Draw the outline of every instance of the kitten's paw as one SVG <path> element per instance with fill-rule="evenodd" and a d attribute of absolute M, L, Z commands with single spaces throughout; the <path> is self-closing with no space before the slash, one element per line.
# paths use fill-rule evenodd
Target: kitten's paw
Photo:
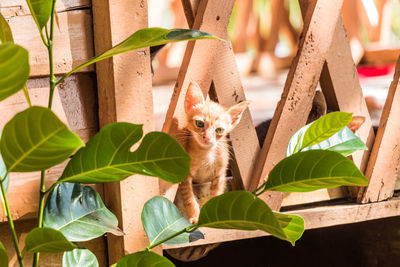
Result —
<path fill-rule="evenodd" d="M 196 224 L 198 221 L 199 217 L 197 215 L 196 217 L 192 217 L 188 219 L 191 224 Z"/>
<path fill-rule="evenodd" d="M 199 218 L 200 210 L 200 208 L 196 201 L 195 205 L 192 206 L 192 208 L 188 214 L 189 219 L 188 219 L 191 224 L 197 223 Z"/>

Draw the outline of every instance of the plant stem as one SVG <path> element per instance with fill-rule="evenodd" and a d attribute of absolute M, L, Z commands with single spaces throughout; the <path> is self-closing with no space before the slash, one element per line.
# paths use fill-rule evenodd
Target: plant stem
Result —
<path fill-rule="evenodd" d="M 23 90 L 24 94 L 27 101 L 29 107 L 30 107 L 32 106 L 28 91 L 25 85 L 23 88 Z"/>
<path fill-rule="evenodd" d="M 55 182 L 55 183 L 51 185 L 49 189 L 44 192 L 45 195 L 49 193 L 54 190 L 54 189 L 59 183 L 60 182 Z"/>
<path fill-rule="evenodd" d="M 48 108 L 51 109 L 52 105 L 54 90 L 57 84 L 57 81 L 54 74 L 53 59 L 53 47 L 54 27 L 55 6 L 56 1 L 54 0 L 53 0 L 52 5 L 51 15 L 50 22 L 50 30 L 47 49 L 48 48 L 49 61 L 50 73 L 50 90 L 48 104 Z"/>
<path fill-rule="evenodd" d="M 5 210 L 5 213 L 7 217 L 10 228 L 12 235 L 13 241 L 17 255 L 18 261 L 20 266 L 23 267 L 24 267 L 23 258 L 21 252 L 19 248 L 18 239 L 15 229 L 15 228 L 8 203 L 8 202 L 4 186 L 2 180 L 0 183 L 2 198 L 3 196 L 3 206 Z M 8 174 L 5 175 L 5 176 L 6 177 Z"/>
<path fill-rule="evenodd" d="M 145 248 L 144 250 L 150 250 L 155 247 L 177 236 L 186 232 L 186 233 L 190 233 L 194 231 L 198 228 L 198 224 L 195 224 L 188 227 L 184 228 L 181 230 L 177 232 L 172 235 L 165 238 Z"/>
<path fill-rule="evenodd" d="M 255 194 L 253 195 L 258 196 L 265 192 L 265 187 L 266 183 L 263 183 L 263 184 L 253 191 L 252 194 Z"/>
<path fill-rule="evenodd" d="M 45 171 L 41 171 L 40 191 L 39 196 L 39 201 L 38 216 L 37 227 L 42 228 L 43 226 L 43 217 L 45 202 L 44 202 L 46 193 L 45 195 L 46 190 L 45 185 Z M 34 253 L 33 264 L 34 267 L 37 267 L 39 262 L 39 253 Z"/>

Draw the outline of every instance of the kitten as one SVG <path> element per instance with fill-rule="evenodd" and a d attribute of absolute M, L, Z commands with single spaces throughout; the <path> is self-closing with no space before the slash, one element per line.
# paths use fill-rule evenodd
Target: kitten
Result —
<path fill-rule="evenodd" d="M 215 102 L 205 100 L 202 91 L 197 83 L 191 82 L 187 91 L 184 103 L 185 111 L 187 119 L 183 135 L 189 138 L 185 148 L 187 152 L 192 158 L 189 176 L 180 184 L 176 195 L 175 204 L 184 216 L 192 223 L 197 223 L 201 206 L 205 204 L 208 200 L 227 191 L 226 188 L 226 173 L 230 156 L 227 136 L 239 122 L 243 113 L 246 109 L 250 102 L 245 101 L 227 108 L 226 108 Z M 204 257 L 213 249 L 220 245 L 218 243 L 205 245 L 193 246 L 184 248 L 167 250 L 168 254 L 174 258 L 183 261 L 194 261 Z"/>
<path fill-rule="evenodd" d="M 244 111 L 250 103 L 245 101 L 227 108 L 224 107 L 219 104 L 212 101 L 205 100 L 202 91 L 196 82 L 191 82 L 188 88 L 185 99 L 184 104 L 187 120 L 185 128 L 189 136 L 186 148 L 187 152 L 192 158 L 189 176 L 180 184 L 179 189 L 185 209 L 188 220 L 192 223 L 197 223 L 200 210 L 200 206 L 195 196 L 192 184 L 202 184 L 211 182 L 209 195 L 207 200 L 223 193 L 225 189 L 226 173 L 229 160 L 229 150 L 227 136 L 239 122 Z"/>

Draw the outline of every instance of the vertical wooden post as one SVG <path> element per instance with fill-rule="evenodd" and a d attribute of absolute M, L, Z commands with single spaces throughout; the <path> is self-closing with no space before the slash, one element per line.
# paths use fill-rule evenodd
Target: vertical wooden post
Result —
<path fill-rule="evenodd" d="M 342 4 L 341 0 L 332 1 L 330 0 L 313 0 L 310 4 L 305 16 L 303 33 L 300 41 L 298 53 L 294 59 L 287 78 L 282 96 L 272 119 L 269 130 L 259 156 L 258 163 L 254 171 L 253 182 L 250 190 L 254 190 L 257 186 L 264 182 L 269 172 L 279 161 L 285 157 L 286 147 L 290 138 L 299 128 L 305 124 L 311 105 L 315 91 L 330 45 Z M 276 192 L 268 192 L 260 196 L 269 204 L 271 208 L 277 210 L 281 205 L 283 194 Z"/>
<path fill-rule="evenodd" d="M 378 131 L 368 164 L 367 168 L 366 175 L 370 180 L 368 187 L 363 190 L 360 190 L 359 197 L 359 201 L 363 203 L 373 202 L 385 200 L 393 196 L 396 181 L 398 177 L 398 172 L 400 165 L 400 141 L 399 137 L 400 129 L 400 122 L 399 118 L 400 112 L 400 57 L 397 62 L 394 78 L 390 86 L 385 104 L 380 121 Z"/>
<path fill-rule="evenodd" d="M 152 87 L 150 64 L 149 49 L 146 48 L 123 54 L 99 63 L 96 66 L 98 83 L 99 113 L 100 126 L 117 121 L 122 121 L 140 124 L 144 124 L 144 131 L 148 132 L 154 128 L 153 116 Z M 140 216 L 143 205 L 148 199 L 159 193 L 158 183 L 157 179 L 136 175 L 118 183 L 104 184 L 106 205 L 115 213 L 119 221 L 119 225 L 126 235 L 122 237 L 108 236 L 108 244 L 110 265 L 125 254 L 134 252 L 143 249 L 148 243 L 145 233 L 142 227 Z M 117 44 L 139 29 L 147 27 L 147 0 L 95 0 L 93 5 L 95 45 L 96 55 Z"/>

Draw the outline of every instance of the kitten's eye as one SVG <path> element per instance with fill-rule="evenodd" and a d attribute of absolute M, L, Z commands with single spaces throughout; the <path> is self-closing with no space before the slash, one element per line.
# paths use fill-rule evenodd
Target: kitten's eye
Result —
<path fill-rule="evenodd" d="M 195 120 L 195 123 L 196 127 L 201 128 L 205 127 L 204 126 L 204 122 L 200 120 Z"/>
<path fill-rule="evenodd" d="M 219 127 L 220 128 L 216 128 L 215 131 L 216 133 L 220 135 L 224 133 L 225 130 L 223 128 Z"/>

